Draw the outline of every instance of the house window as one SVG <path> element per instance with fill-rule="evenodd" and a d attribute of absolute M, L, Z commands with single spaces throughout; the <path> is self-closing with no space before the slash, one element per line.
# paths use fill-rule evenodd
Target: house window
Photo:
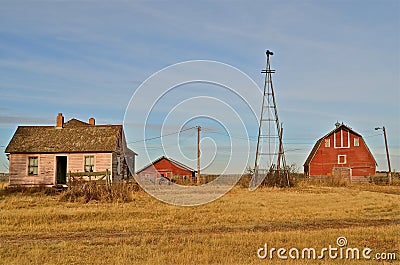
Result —
<path fill-rule="evenodd" d="M 38 175 L 38 157 L 29 157 L 28 170 L 28 175 Z"/>
<path fill-rule="evenodd" d="M 354 146 L 359 146 L 359 138 L 354 138 Z"/>
<path fill-rule="evenodd" d="M 84 168 L 85 172 L 93 172 L 94 170 L 94 156 L 85 156 L 85 163 Z"/>
<path fill-rule="evenodd" d="M 338 164 L 346 164 L 347 160 L 346 162 L 346 155 L 338 155 Z"/>
<path fill-rule="evenodd" d="M 330 139 L 325 139 L 325 147 L 329 148 L 330 146 Z"/>

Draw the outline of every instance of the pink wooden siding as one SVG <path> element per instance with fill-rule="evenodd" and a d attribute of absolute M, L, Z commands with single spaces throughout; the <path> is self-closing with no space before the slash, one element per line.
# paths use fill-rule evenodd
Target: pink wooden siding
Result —
<path fill-rule="evenodd" d="M 94 155 L 94 171 L 105 171 L 108 169 L 111 173 L 112 167 L 112 153 L 73 153 L 69 154 L 9 154 L 10 166 L 10 170 L 9 185 L 54 185 L 56 181 L 56 156 L 67 156 L 67 172 L 84 172 L 84 157 L 88 155 Z M 38 175 L 28 175 L 28 161 L 29 157 L 38 157 Z"/>
<path fill-rule="evenodd" d="M 67 157 L 68 155 L 67 171 L 76 172 L 83 172 L 84 170 L 84 160 L 85 156 L 94 156 L 94 171 L 99 172 L 108 170 L 111 171 L 111 163 L 112 153 L 74 153 L 72 154 L 68 154 Z"/>
<path fill-rule="evenodd" d="M 54 156 L 51 154 L 10 154 L 9 158 L 10 160 L 10 177 L 9 179 L 10 185 L 39 185 L 54 184 L 55 180 L 54 161 Z M 29 157 L 38 157 L 38 175 L 28 175 L 28 161 Z"/>

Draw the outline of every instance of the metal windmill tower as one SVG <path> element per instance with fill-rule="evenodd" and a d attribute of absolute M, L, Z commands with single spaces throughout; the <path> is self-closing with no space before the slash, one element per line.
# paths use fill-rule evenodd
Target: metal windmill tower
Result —
<path fill-rule="evenodd" d="M 262 104 L 259 126 L 258 136 L 254 169 L 254 174 L 252 179 L 251 188 L 256 188 L 266 178 L 274 178 L 275 180 L 274 185 L 290 186 L 289 177 L 287 169 L 282 139 L 283 129 L 278 117 L 278 112 L 276 104 L 275 95 L 272 79 L 272 74 L 276 72 L 270 68 L 270 57 L 274 53 L 268 50 L 266 52 L 267 57 L 266 68 L 260 72 L 265 75 Z"/>

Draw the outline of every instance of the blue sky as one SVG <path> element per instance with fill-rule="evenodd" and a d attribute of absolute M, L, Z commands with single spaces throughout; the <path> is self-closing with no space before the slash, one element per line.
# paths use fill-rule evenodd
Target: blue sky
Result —
<path fill-rule="evenodd" d="M 98 123 L 122 123 L 126 108 L 133 93 L 141 83 L 154 73 L 172 64 L 189 60 L 213 60 L 229 64 L 243 71 L 262 87 L 263 79 L 259 71 L 265 66 L 265 49 L 275 51 L 271 66 L 278 71 L 274 77 L 280 118 L 284 125 L 284 139 L 288 162 L 302 165 L 316 140 L 334 128 L 335 121 L 345 123 L 364 136 L 379 165 L 378 170 L 387 170 L 382 132 L 373 131 L 375 127 L 384 125 L 387 130 L 393 169 L 400 169 L 400 1 L 362 1 L 123 1 L 0 1 L 0 151 L 3 152 L 18 125 L 53 124 L 57 113 L 62 111 L 68 120 L 73 117 L 84 120 L 94 116 Z M 0 172 L 6 170 L 7 158 L 0 153 Z M 157 157 L 162 150 L 153 145 L 152 156 Z M 144 162 L 140 156 L 141 150 L 137 149 L 139 166 Z M 191 142 L 192 132 L 188 131 L 185 142 Z M 214 124 L 198 121 L 212 128 Z M 217 136 L 209 132 L 205 137 Z M 251 130 L 250 136 L 258 134 Z M 132 142 L 140 139 L 127 139 Z"/>

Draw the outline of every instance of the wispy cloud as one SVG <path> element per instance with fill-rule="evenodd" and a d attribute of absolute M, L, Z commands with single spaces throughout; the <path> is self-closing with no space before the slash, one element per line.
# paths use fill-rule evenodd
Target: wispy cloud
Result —
<path fill-rule="evenodd" d="M 15 124 L 21 125 L 25 124 L 26 125 L 38 125 L 43 124 L 45 125 L 52 124 L 54 121 L 51 119 L 41 117 L 27 116 L 6 116 L 0 115 L 0 125 L 17 125 Z"/>
<path fill-rule="evenodd" d="M 389 141 L 399 146 L 400 123 L 399 118 L 400 78 L 399 3 L 395 1 L 385 3 L 358 1 L 347 2 L 340 5 L 330 2 L 302 2 L 292 1 L 276 2 L 254 1 L 250 4 L 244 1 L 227 2 L 223 1 L 178 2 L 122 1 L 115 3 L 104 1 L 47 1 L 37 2 L 3 1 L 0 7 L 0 89 L 2 106 L 0 124 L 10 127 L 8 134 L 0 132 L 1 138 L 8 138 L 14 126 L 20 123 L 40 122 L 47 123 L 47 118 L 38 119 L 22 118 L 32 112 L 39 117 L 53 117 L 55 112 L 62 111 L 78 117 L 92 115 L 111 123 L 122 120 L 125 108 L 133 92 L 140 83 L 153 73 L 173 63 L 193 59 L 210 59 L 229 63 L 243 70 L 261 85 L 263 80 L 259 70 L 265 66 L 264 54 L 266 47 L 276 52 L 271 63 L 277 71 L 274 78 L 280 115 L 285 125 L 285 135 L 295 138 L 308 134 L 317 137 L 326 130 L 339 118 L 362 129 L 372 127 L 376 122 L 394 128 Z M 247 92 L 254 103 L 260 101 L 257 95 Z M 148 107 L 139 102 L 135 107 L 140 110 Z M 299 161 L 300 153 L 293 153 L 293 159 Z M 201 108 L 193 107 L 192 112 L 200 112 Z M 235 75 L 228 77 L 235 83 Z M 173 98 L 166 103 L 174 103 Z M 182 97 L 191 95 L 182 93 Z"/>

